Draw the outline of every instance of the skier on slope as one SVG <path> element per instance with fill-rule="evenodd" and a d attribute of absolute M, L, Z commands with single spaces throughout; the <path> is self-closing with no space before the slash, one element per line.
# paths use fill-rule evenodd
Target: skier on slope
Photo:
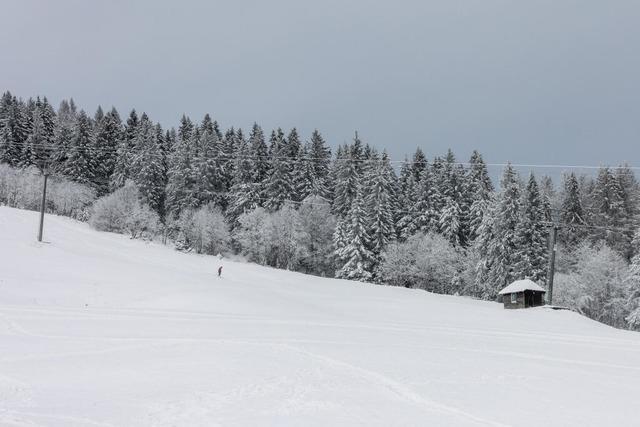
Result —
<path fill-rule="evenodd" d="M 218 270 L 218 278 L 221 278 L 222 270 L 223 267 L 221 265 Z"/>

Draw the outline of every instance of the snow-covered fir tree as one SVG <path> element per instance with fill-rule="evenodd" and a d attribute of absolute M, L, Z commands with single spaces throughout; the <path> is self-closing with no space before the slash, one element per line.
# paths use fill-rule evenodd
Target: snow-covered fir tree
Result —
<path fill-rule="evenodd" d="M 369 281 L 373 278 L 372 271 L 374 260 L 374 255 L 369 249 L 371 246 L 371 241 L 366 224 L 366 213 L 364 207 L 364 198 L 360 190 L 358 189 L 350 211 L 348 215 L 348 221 L 341 226 L 345 227 L 344 236 L 338 236 L 339 238 L 344 237 L 344 245 L 337 254 L 341 264 L 336 272 L 336 277 L 346 279 L 362 281 Z M 334 243 L 337 248 L 341 243 Z"/>
<path fill-rule="evenodd" d="M 477 237 L 479 228 L 487 208 L 488 203 L 494 190 L 492 182 L 488 173 L 487 167 L 481 155 L 478 151 L 474 150 L 469 161 L 469 169 L 467 175 L 467 193 L 471 202 L 468 208 L 468 214 L 466 219 L 468 227 L 468 233 L 467 237 L 468 241 L 473 241 Z"/>
<path fill-rule="evenodd" d="M 37 104 L 32 112 L 30 131 L 22 151 L 22 162 L 23 166 L 35 166 L 41 170 L 45 170 L 50 164 L 53 147 L 53 129 L 45 125 L 44 112 L 41 102 L 38 100 Z"/>
<path fill-rule="evenodd" d="M 241 139 L 235 148 L 233 158 L 234 162 L 232 183 L 229 194 L 229 204 L 226 213 L 228 219 L 232 230 L 236 228 L 238 224 L 238 218 L 243 214 L 252 210 L 261 205 L 261 199 L 260 182 L 255 182 L 255 159 L 253 155 L 252 147 L 248 141 Z"/>
<path fill-rule="evenodd" d="M 279 128 L 278 131 L 273 131 L 270 143 L 270 159 L 271 167 L 269 174 L 264 182 L 262 196 L 264 200 L 264 207 L 271 211 L 275 211 L 281 208 L 285 202 L 293 199 L 293 195 L 292 169 L 290 165 L 289 148 L 282 132 Z"/>
<path fill-rule="evenodd" d="M 266 180 L 269 174 L 271 167 L 269 157 L 267 143 L 266 145 L 263 129 L 256 123 L 254 123 L 249 137 L 250 155 L 253 165 L 253 176 L 252 181 L 257 184 L 262 185 Z"/>
<path fill-rule="evenodd" d="M 193 130 L 190 126 L 191 122 L 187 119 L 183 122 L 184 128 L 177 133 L 179 135 L 172 153 L 168 161 L 169 166 L 168 173 L 168 180 L 166 190 L 166 210 L 176 219 L 184 209 L 193 208 L 197 207 L 197 200 L 194 195 L 196 170 L 195 161 L 194 137 Z"/>
<path fill-rule="evenodd" d="M 368 232 L 370 239 L 370 249 L 372 253 L 374 262 L 371 268 L 374 272 L 380 261 L 382 253 L 388 244 L 395 239 L 396 234 L 395 227 L 395 183 L 396 177 L 385 151 L 380 158 L 370 162 L 363 178 L 363 187 L 365 191 L 365 204 L 367 216 L 366 220 Z"/>
<path fill-rule="evenodd" d="M 126 181 L 134 177 L 134 171 L 132 171 L 132 164 L 136 149 L 135 142 L 138 131 L 139 119 L 135 109 L 130 112 L 121 139 L 118 146 L 114 170 L 111 177 L 111 186 L 112 190 L 123 186 Z"/>
<path fill-rule="evenodd" d="M 626 225 L 627 219 L 624 204 L 624 192 L 618 179 L 609 167 L 604 167 L 599 169 L 598 173 L 591 196 L 592 202 L 592 223 L 600 228 L 594 229 L 592 233 L 596 239 L 603 240 L 611 247 L 626 255 L 630 244 L 630 236 L 621 230 Z"/>
<path fill-rule="evenodd" d="M 82 109 L 78 115 L 77 123 L 74 129 L 74 132 L 68 148 L 66 161 L 62 167 L 63 174 L 76 182 L 88 184 L 94 181 L 97 167 L 95 158 L 92 150 L 93 132 L 91 120 Z"/>
<path fill-rule="evenodd" d="M 56 127 L 54 135 L 54 144 L 55 146 L 53 154 L 53 169 L 58 172 L 62 171 L 67 159 L 69 150 L 77 122 L 77 114 L 73 100 L 62 100 L 57 113 L 56 122 Z"/>
<path fill-rule="evenodd" d="M 317 129 L 313 131 L 310 142 L 307 147 L 308 158 L 312 168 L 311 183 L 311 187 L 310 194 L 314 196 L 318 196 L 328 200 L 332 197 L 332 186 L 330 180 L 331 151 L 327 145 L 319 131 Z"/>
<path fill-rule="evenodd" d="M 401 165 L 398 179 L 397 190 L 396 228 L 397 236 L 403 240 L 410 236 L 415 231 L 411 229 L 411 224 L 413 223 L 415 202 L 414 197 L 416 195 L 415 188 L 416 182 L 412 174 L 411 165 L 406 157 Z"/>
<path fill-rule="evenodd" d="M 361 161 L 362 145 L 360 140 L 356 138 L 353 145 L 350 147 L 345 145 L 337 152 L 342 157 L 336 157 L 334 175 L 335 179 L 333 208 L 335 213 L 341 217 L 344 217 L 349 214 L 352 205 L 356 197 L 360 183 L 362 166 Z"/>
<path fill-rule="evenodd" d="M 313 164 L 309 157 L 308 148 L 306 145 L 301 148 L 295 161 L 295 165 L 291 173 L 293 186 L 293 192 L 295 196 L 294 200 L 297 202 L 301 202 L 308 197 L 313 194 L 314 188 L 314 175 Z"/>
<path fill-rule="evenodd" d="M 548 226 L 546 222 L 544 208 L 535 176 L 531 173 L 522 198 L 522 214 L 516 228 L 516 240 L 517 248 L 513 276 L 517 278 L 528 278 L 539 283 L 543 283 L 546 277 L 548 252 L 547 247 Z"/>
<path fill-rule="evenodd" d="M 560 220 L 562 225 L 562 229 L 558 237 L 560 241 L 564 243 L 567 247 L 574 247 L 582 239 L 585 234 L 585 228 L 586 222 L 580 195 L 578 181 L 574 172 L 564 176 L 564 180 L 561 205 Z"/>
<path fill-rule="evenodd" d="M 438 222 L 438 228 L 440 233 L 454 246 L 460 246 L 462 243 L 461 237 L 463 224 L 462 223 L 463 212 L 458 201 L 451 197 L 446 197 L 444 207 L 441 212 Z"/>
<path fill-rule="evenodd" d="M 628 314 L 625 319 L 630 329 L 640 330 L 640 253 L 636 252 L 636 254 L 632 259 L 629 268 L 629 273 L 626 279 L 627 291 L 628 295 L 627 300 L 627 310 Z M 640 230 L 635 235 L 635 241 L 640 243 Z"/>
<path fill-rule="evenodd" d="M 136 149 L 136 153 L 131 162 L 131 170 L 134 174 L 134 181 L 137 186 L 141 200 L 157 213 L 163 216 L 164 212 L 164 191 L 165 173 L 164 162 L 157 135 L 154 125 L 144 112 L 140 118 L 134 142 Z"/>
<path fill-rule="evenodd" d="M 495 298 L 499 290 L 506 286 L 509 282 L 519 278 L 514 276 L 514 269 L 517 259 L 517 235 L 516 231 L 520 218 L 520 210 L 521 200 L 519 180 L 516 171 L 509 163 L 505 168 L 501 181 L 501 188 L 494 206 L 486 213 L 480 228 L 476 250 L 482 257 L 476 271 L 476 286 L 484 298 Z"/>
<path fill-rule="evenodd" d="M 408 194 L 409 212 L 411 220 L 405 229 L 404 233 L 401 237 L 406 238 L 413 234 L 420 233 L 436 232 L 439 228 L 439 216 L 436 211 L 436 203 L 440 198 L 440 190 L 435 183 L 432 169 L 426 164 L 417 177 L 418 181 L 413 182 L 414 176 L 413 172 L 409 178 L 408 186 L 412 193 Z"/>
<path fill-rule="evenodd" d="M 197 206 L 203 206 L 213 202 L 217 206 L 221 208 L 225 208 L 227 204 L 225 192 L 226 191 L 225 176 L 223 166 L 223 155 L 221 151 L 221 143 L 213 127 L 213 123 L 207 124 L 207 116 L 203 122 L 197 140 L 194 141 L 197 146 L 197 154 L 194 160 L 195 187 L 193 190 L 193 198 L 197 200 Z"/>
<path fill-rule="evenodd" d="M 98 168 L 96 172 L 95 184 L 99 194 L 106 194 L 109 189 L 109 184 L 114 171 L 116 162 L 118 145 L 122 137 L 122 123 L 119 115 L 116 109 L 114 107 L 100 118 L 96 118 L 95 122 L 94 145 L 93 150 L 95 153 Z"/>
<path fill-rule="evenodd" d="M 17 166 L 21 163 L 22 157 L 22 151 L 28 137 L 30 130 L 30 119 L 27 107 L 23 101 L 16 98 L 8 92 L 3 95 L 2 102 L 2 128 L 0 134 L 0 161 L 4 162 L 12 166 Z"/>

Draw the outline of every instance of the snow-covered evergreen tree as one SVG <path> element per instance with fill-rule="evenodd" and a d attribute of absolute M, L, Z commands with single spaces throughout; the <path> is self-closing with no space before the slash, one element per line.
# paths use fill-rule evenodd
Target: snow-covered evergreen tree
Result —
<path fill-rule="evenodd" d="M 314 191 L 314 175 L 313 164 L 309 157 L 308 146 L 304 145 L 300 150 L 293 169 L 292 172 L 293 192 L 295 196 L 294 202 L 300 202 L 310 196 Z"/>
<path fill-rule="evenodd" d="M 249 143 L 251 156 L 250 156 L 253 163 L 253 182 L 262 185 L 266 180 L 269 175 L 270 169 L 271 169 L 267 146 L 262 128 L 258 124 L 254 123 L 249 138 Z"/>
<path fill-rule="evenodd" d="M 22 101 L 17 99 L 8 92 L 3 95 L 2 102 L 2 115 L 4 116 L 2 120 L 2 127 L 0 135 L 0 162 L 7 163 L 12 166 L 17 166 L 21 163 L 24 146 L 27 140 L 30 130 L 30 119 L 27 107 Z"/>
<path fill-rule="evenodd" d="M 368 233 L 370 237 L 370 249 L 374 258 L 372 269 L 373 272 L 377 266 L 384 248 L 396 237 L 395 224 L 395 209 L 396 205 L 395 196 L 395 174 L 389 160 L 388 156 L 385 151 L 379 160 L 369 163 L 363 178 L 363 187 L 366 191 L 365 196 L 366 218 Z"/>
<path fill-rule="evenodd" d="M 476 239 L 478 234 L 478 230 L 482 222 L 484 214 L 486 211 L 488 202 L 494 189 L 487 167 L 481 155 L 478 151 L 474 150 L 469 162 L 469 167 L 466 180 L 467 184 L 467 195 L 470 199 L 470 203 L 466 220 L 467 224 L 467 237 L 470 242 Z"/>
<path fill-rule="evenodd" d="M 40 170 L 45 170 L 49 165 L 53 147 L 53 129 L 47 129 L 44 122 L 42 105 L 38 99 L 38 103 L 32 111 L 31 125 L 29 134 L 23 146 L 22 161 L 22 166 L 35 166 Z"/>
<path fill-rule="evenodd" d="M 454 246 L 460 246 L 462 242 L 461 237 L 463 226 L 462 221 L 463 213 L 458 201 L 451 197 L 446 197 L 444 207 L 440 214 L 438 225 L 439 232 Z"/>
<path fill-rule="evenodd" d="M 136 153 L 136 149 L 135 142 L 138 131 L 139 120 L 136 111 L 132 110 L 128 118 L 118 146 L 114 170 L 111 177 L 111 186 L 112 190 L 123 186 L 126 181 L 134 177 L 135 173 L 132 169 L 132 163 Z"/>
<path fill-rule="evenodd" d="M 547 245 L 548 226 L 545 222 L 545 213 L 536 179 L 532 172 L 529 178 L 522 200 L 522 214 L 516 228 L 516 241 L 517 247 L 516 258 L 513 275 L 516 278 L 528 278 L 539 283 L 543 283 L 546 277 L 548 256 Z"/>
<path fill-rule="evenodd" d="M 574 247 L 582 239 L 585 234 L 585 217 L 581 201 L 578 181 L 574 172 L 564 176 L 564 183 L 562 197 L 560 219 L 562 225 L 562 229 L 557 238 L 568 247 Z"/>
<path fill-rule="evenodd" d="M 346 236 L 345 240 L 346 244 L 340 250 L 338 257 L 342 261 L 340 267 L 336 272 L 336 277 L 353 280 L 364 281 L 369 281 L 373 278 L 372 269 L 374 261 L 374 254 L 367 248 L 371 247 L 371 242 L 366 225 L 366 213 L 364 207 L 364 197 L 358 189 L 355 198 L 348 216 L 348 221 L 346 224 Z M 345 227 L 344 222 L 341 226 Z"/>
<path fill-rule="evenodd" d="M 101 196 L 108 192 L 109 187 L 116 163 L 118 145 L 122 137 L 122 125 L 120 117 L 116 109 L 114 107 L 100 118 L 95 120 L 95 131 L 93 145 L 93 150 L 98 167 L 96 171 L 95 186 Z"/>
<path fill-rule="evenodd" d="M 640 330 L 640 253 L 636 253 L 631 262 L 628 275 L 626 279 L 627 287 L 627 311 L 628 313 L 625 319 L 630 329 Z M 640 242 L 640 230 L 635 235 L 635 241 Z"/>
<path fill-rule="evenodd" d="M 416 182 L 413 176 L 410 164 L 406 157 L 401 166 L 398 179 L 397 190 L 396 229 L 397 235 L 400 239 L 404 240 L 415 231 L 410 228 L 413 221 L 415 203 L 414 196 L 416 195 L 415 188 Z"/>
<path fill-rule="evenodd" d="M 270 143 L 270 149 L 271 153 L 270 158 L 271 164 L 271 168 L 264 184 L 262 194 L 264 201 L 264 207 L 271 211 L 275 211 L 281 208 L 285 201 L 293 200 L 293 186 L 290 163 L 288 155 L 289 149 L 284 138 L 282 131 L 278 128 L 278 132 L 273 132 Z"/>
<path fill-rule="evenodd" d="M 194 149 L 195 142 L 192 130 L 188 131 L 183 130 L 178 132 L 180 133 L 174 149 L 169 158 L 168 180 L 166 191 L 166 203 L 167 211 L 171 213 L 174 218 L 178 217 L 183 209 L 194 208 L 198 205 L 195 196 L 195 186 L 196 167 Z M 182 139 L 181 137 L 191 135 L 189 140 Z"/>
<path fill-rule="evenodd" d="M 517 235 L 516 230 L 520 217 L 520 183 L 516 172 L 509 163 L 505 168 L 501 181 L 501 189 L 494 206 L 487 211 L 480 227 L 475 249 L 482 257 L 476 269 L 476 287 L 481 296 L 488 299 L 495 298 L 499 290 L 509 284 L 510 281 L 517 279 L 514 275 L 514 268 L 517 258 Z"/>
<path fill-rule="evenodd" d="M 183 114 L 180 121 L 180 125 L 178 129 L 177 134 L 178 140 L 183 142 L 191 140 L 195 127 L 193 123 L 190 118 Z"/>
<path fill-rule="evenodd" d="M 546 175 L 541 178 L 540 183 L 540 195 L 544 212 L 544 216 L 546 221 L 552 221 L 555 217 L 554 213 L 554 209 L 556 201 L 556 193 L 553 181 L 551 177 Z"/>
<path fill-rule="evenodd" d="M 310 142 L 307 148 L 308 158 L 312 168 L 312 181 L 310 195 L 317 196 L 330 200 L 331 196 L 331 185 L 329 176 L 330 172 L 331 155 L 331 151 L 325 142 L 318 130 L 313 131 Z"/>
<path fill-rule="evenodd" d="M 340 217 L 344 217 L 348 215 L 356 196 L 360 183 L 362 166 L 359 162 L 362 150 L 361 144 L 360 140 L 356 139 L 351 147 L 345 146 L 338 152 L 342 157 L 335 158 L 335 172 L 334 170 L 335 181 L 333 207 L 334 212 Z"/>
<path fill-rule="evenodd" d="M 427 159 L 422 149 L 418 147 L 413 155 L 412 160 L 410 166 L 410 170 L 412 174 L 415 182 L 419 181 L 425 170 L 427 169 L 428 165 Z"/>
<path fill-rule="evenodd" d="M 200 137 L 194 142 L 197 144 L 197 155 L 194 160 L 195 185 L 193 198 L 197 200 L 197 206 L 203 206 L 212 202 L 221 209 L 225 208 L 227 204 L 225 193 L 226 189 L 226 179 L 223 168 L 223 161 L 221 147 L 221 142 L 218 138 L 217 134 L 213 128 L 213 122 L 208 127 L 206 124 L 206 116 L 198 136 Z"/>
<path fill-rule="evenodd" d="M 630 236 L 622 231 L 626 224 L 627 220 L 624 203 L 624 192 L 618 179 L 609 167 L 604 167 L 599 169 L 598 173 L 591 196 L 592 202 L 592 212 L 591 212 L 593 224 L 600 228 L 591 231 L 592 238 L 599 240 L 604 240 L 608 246 L 617 250 L 623 255 L 627 256 L 630 243 Z"/>
<path fill-rule="evenodd" d="M 134 140 L 134 144 L 136 148 L 136 153 L 131 162 L 131 172 L 135 173 L 134 180 L 137 186 L 141 200 L 157 213 L 162 216 L 164 213 L 164 163 L 155 127 L 147 115 L 143 112 L 137 127 L 137 133 Z"/>
<path fill-rule="evenodd" d="M 57 115 L 54 139 L 55 148 L 53 154 L 53 168 L 55 171 L 62 172 L 67 161 L 68 153 L 74 133 L 77 122 L 77 113 L 74 105 L 72 101 L 63 100 L 60 104 Z"/>
<path fill-rule="evenodd" d="M 92 123 L 90 119 L 82 109 L 78 115 L 77 121 L 67 154 L 67 158 L 62 171 L 64 175 L 77 182 L 87 184 L 94 182 L 97 167 L 92 149 L 93 135 Z"/>
<path fill-rule="evenodd" d="M 248 141 L 241 138 L 236 146 L 233 156 L 234 165 L 232 182 L 229 194 L 229 205 L 226 212 L 231 228 L 234 229 L 238 225 L 237 220 L 243 214 L 252 210 L 261 205 L 260 182 L 254 182 L 255 170 L 254 166 L 255 164 L 251 146 Z"/>

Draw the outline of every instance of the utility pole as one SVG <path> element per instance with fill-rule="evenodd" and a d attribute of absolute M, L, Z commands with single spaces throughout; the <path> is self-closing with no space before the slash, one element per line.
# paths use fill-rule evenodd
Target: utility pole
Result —
<path fill-rule="evenodd" d="M 549 246 L 550 253 L 549 257 L 550 261 L 549 263 L 548 280 L 548 293 L 547 291 L 548 299 L 548 304 L 551 305 L 553 304 L 553 289 L 555 269 L 555 260 L 557 248 L 556 239 L 557 241 L 558 226 L 554 224 L 552 225 L 550 247 Z"/>
<path fill-rule="evenodd" d="M 48 173 L 44 171 L 44 180 L 42 197 L 40 213 L 40 219 L 38 237 L 38 241 L 42 243 L 43 231 L 44 217 L 46 201 L 46 193 L 47 187 Z"/>

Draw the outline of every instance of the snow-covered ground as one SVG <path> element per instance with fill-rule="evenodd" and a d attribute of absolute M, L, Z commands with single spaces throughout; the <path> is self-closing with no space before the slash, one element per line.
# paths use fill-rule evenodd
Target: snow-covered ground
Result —
<path fill-rule="evenodd" d="M 640 396 L 640 334 L 616 330 L 569 312 L 544 309 L 504 310 L 500 304 L 402 289 L 314 277 L 224 260 L 223 280 L 216 277 L 219 259 L 180 253 L 160 245 L 130 240 L 124 236 L 92 231 L 86 224 L 47 215 L 44 244 L 35 242 L 38 213 L 0 207 L 0 425 L 92 426 L 337 425 L 507 425 L 532 426 L 639 425 L 638 400 Z"/>

